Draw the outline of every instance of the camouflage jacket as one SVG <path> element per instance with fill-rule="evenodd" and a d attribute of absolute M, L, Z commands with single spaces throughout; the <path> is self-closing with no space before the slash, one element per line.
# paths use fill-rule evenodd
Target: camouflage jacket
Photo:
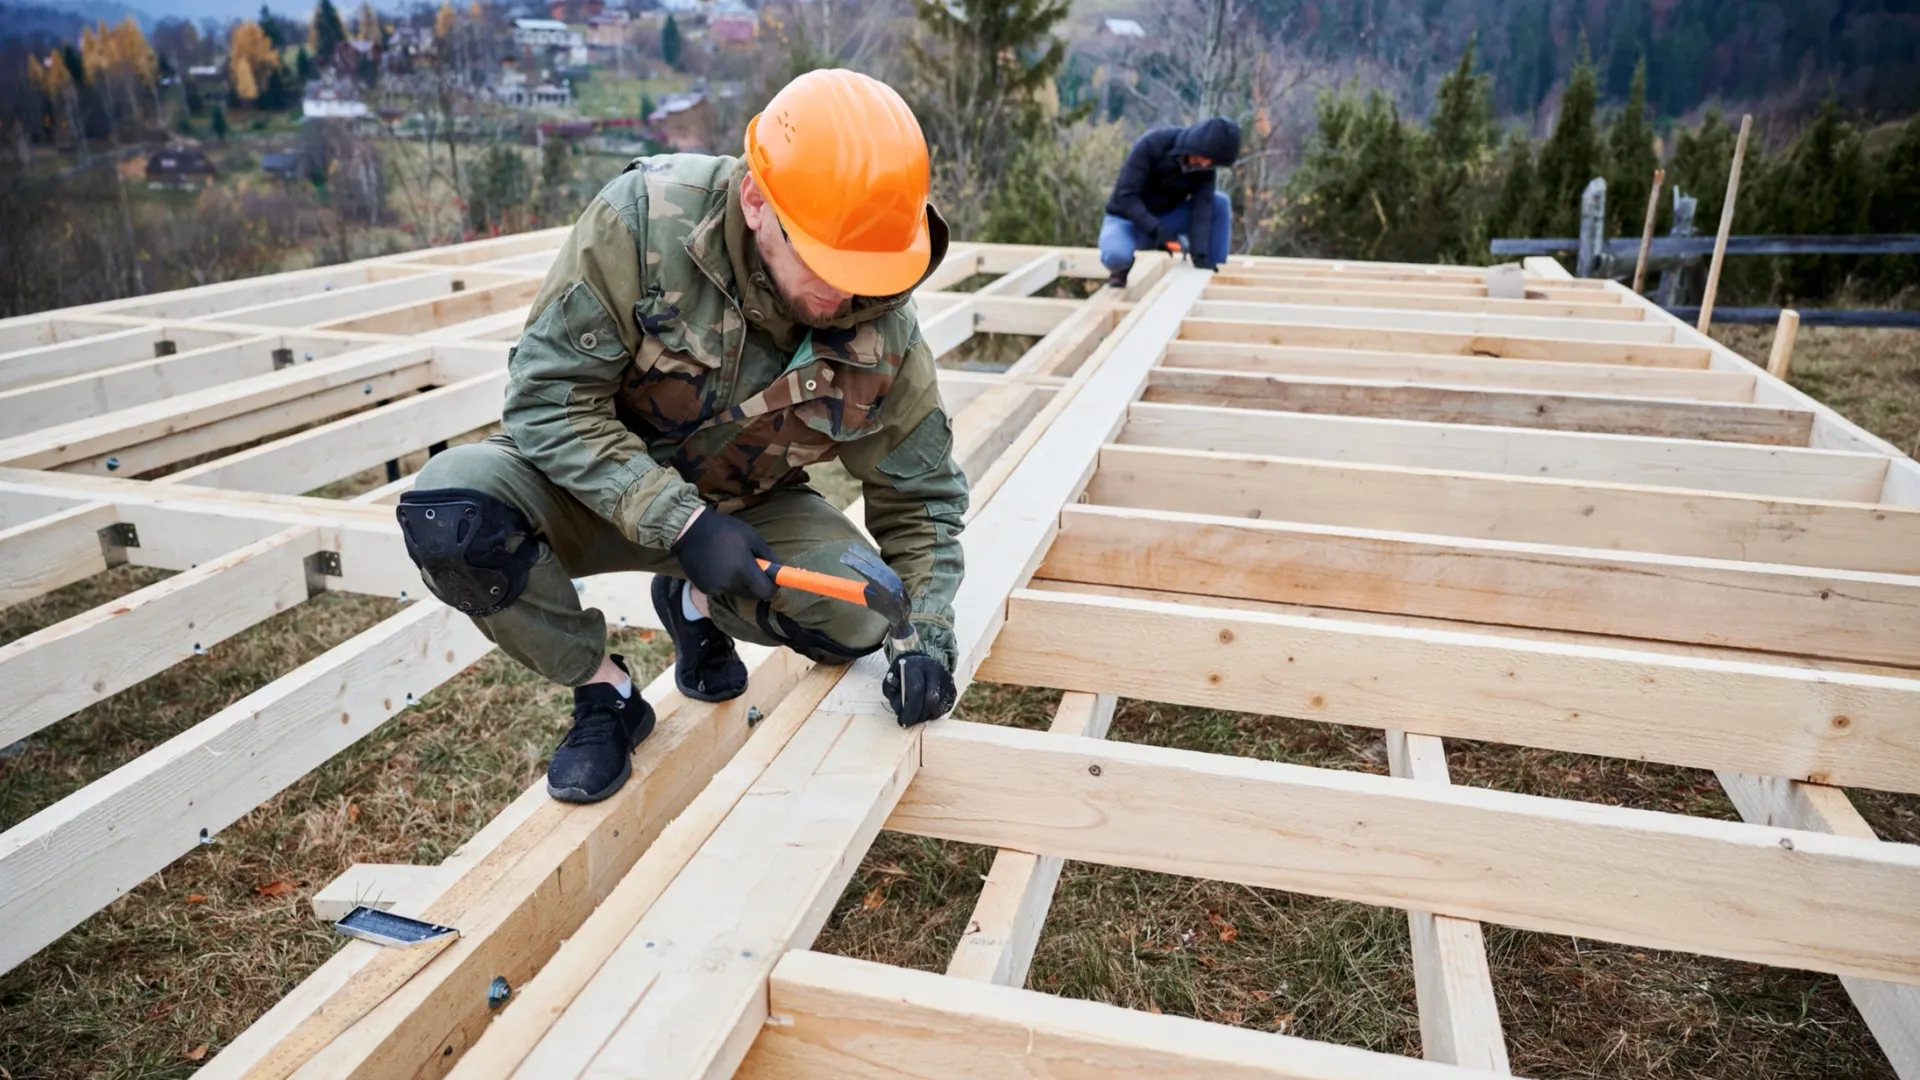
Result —
<path fill-rule="evenodd" d="M 587 207 L 550 268 L 510 362 L 504 425 L 518 447 L 549 476 L 643 547 L 669 548 L 694 510 L 705 503 L 725 512 L 751 504 L 779 485 L 805 482 L 804 466 L 838 458 L 863 485 L 867 528 L 909 590 L 924 648 L 951 667 L 955 660 L 951 605 L 963 571 L 959 534 L 967 502 L 965 479 L 951 457 L 951 424 L 939 397 L 935 366 L 908 295 L 856 299 L 851 313 L 829 328 L 809 330 L 788 317 L 745 226 L 737 189 L 745 165 L 728 156 L 668 155 L 637 160 Z M 932 272 L 946 252 L 946 227 L 935 215 Z"/>

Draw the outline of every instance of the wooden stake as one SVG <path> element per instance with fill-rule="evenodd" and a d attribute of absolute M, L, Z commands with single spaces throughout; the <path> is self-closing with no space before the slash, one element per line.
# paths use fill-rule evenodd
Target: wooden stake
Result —
<path fill-rule="evenodd" d="M 1768 373 L 1783 382 L 1787 379 L 1800 318 L 1796 310 L 1783 309 L 1780 314 L 1768 364 Z"/>
<path fill-rule="evenodd" d="M 1702 302 L 1697 328 L 1703 335 L 1710 329 L 1717 288 L 1734 214 L 1743 160 L 1751 127 L 1752 115 L 1747 113 L 1743 118 L 1732 163 L 1720 224 Z"/>
<path fill-rule="evenodd" d="M 1649 257 L 1651 240 L 1654 232 L 1660 195 L 1664 178 L 1664 169 L 1657 168 L 1654 174 L 1646 212 L 1642 239 L 1631 290 L 1637 294 L 1641 291 L 1642 283 Z"/>

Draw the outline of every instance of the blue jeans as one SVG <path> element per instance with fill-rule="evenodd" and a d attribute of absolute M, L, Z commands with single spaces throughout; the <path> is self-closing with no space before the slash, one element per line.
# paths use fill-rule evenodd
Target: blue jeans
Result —
<path fill-rule="evenodd" d="M 1130 220 L 1109 214 L 1104 217 L 1098 243 L 1102 263 L 1111 272 L 1118 272 L 1131 266 L 1135 252 L 1148 246 L 1146 238 Z M 1216 263 L 1224 260 L 1229 251 L 1232 207 L 1226 194 L 1216 191 L 1213 195 L 1213 219 L 1205 253 Z M 1192 204 L 1190 200 L 1160 217 L 1161 233 L 1188 238 Z M 1195 245 L 1188 239 L 1186 246 L 1192 253 Z"/>

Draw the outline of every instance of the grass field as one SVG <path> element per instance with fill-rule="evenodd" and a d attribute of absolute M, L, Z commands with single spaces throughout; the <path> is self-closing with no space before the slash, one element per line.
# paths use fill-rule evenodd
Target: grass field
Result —
<path fill-rule="evenodd" d="M 537 778 L 566 724 L 567 696 L 494 654 L 0 979 L 0 1078 L 46 1080 L 185 1077 L 324 960 L 341 942 L 306 908 L 310 894 L 353 862 L 438 862 Z M 1404 917 L 1396 911 L 1154 874 L 1069 863 L 1030 974 L 1034 989 L 1407 1054 L 1419 1053 L 1418 1027 Z M 1834 978 L 1489 927 L 1490 959 L 1516 1073 L 1541 1077 L 1875 1078 L 1893 1076 Z M 322 596 L 37 735 L 0 764 L 0 828 L 12 825 L 396 610 L 377 599 Z M 817 947 L 929 970 L 944 969 L 993 855 L 988 849 L 885 834 L 862 863 Z M 1454 782 L 1724 818 L 1736 816 L 1708 772 L 1451 741 Z M 1807 329 L 1795 357 L 1795 381 L 1906 449 L 1920 441 L 1920 333 Z M 1303 721 L 1122 701 L 1111 738 L 1382 773 L 1385 753 L 1377 732 Z M 0 613 L 0 644 L 164 576 L 125 567 Z M 1045 727 L 1057 694 L 981 684 L 968 693 L 959 713 L 971 721 Z M 1920 798 L 1855 792 L 1857 805 L 1884 837 L 1920 843 Z M 642 675 L 664 668 L 664 644 L 628 632 L 616 638 Z M 1747 355 L 1764 359 L 1767 333 L 1736 327 L 1716 332 Z M 816 485 L 843 504 L 857 494 L 841 469 L 819 470 Z M 384 479 L 372 472 L 326 491 L 343 495 Z"/>

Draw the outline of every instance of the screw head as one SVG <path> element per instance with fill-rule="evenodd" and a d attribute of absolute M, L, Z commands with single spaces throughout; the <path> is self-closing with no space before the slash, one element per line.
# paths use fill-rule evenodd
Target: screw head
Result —
<path fill-rule="evenodd" d="M 496 976 L 491 981 L 488 992 L 487 1003 L 490 1010 L 497 1009 L 507 1002 L 513 990 L 504 976 Z"/>
<path fill-rule="evenodd" d="M 118 469 L 120 465 L 118 457 L 109 457 L 104 464 L 109 471 L 114 471 Z"/>

